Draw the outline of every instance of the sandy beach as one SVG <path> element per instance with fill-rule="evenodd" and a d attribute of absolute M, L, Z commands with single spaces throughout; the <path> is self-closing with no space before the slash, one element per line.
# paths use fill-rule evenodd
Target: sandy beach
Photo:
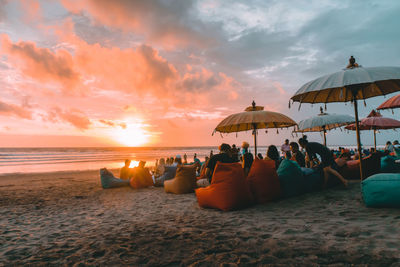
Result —
<path fill-rule="evenodd" d="M 0 265 L 81 265 L 166 265 L 174 266 L 179 265 L 207 266 L 214 265 L 279 265 L 283 266 L 292 265 L 303 266 L 322 265 L 345 266 L 349 265 L 400 266 L 400 213 L 398 209 L 378 209 L 366 208 L 362 202 L 359 183 L 352 183 L 348 189 L 340 187 L 267 204 L 254 206 L 241 211 L 223 212 L 198 208 L 195 194 L 179 195 L 165 194 L 163 188 L 153 188 L 134 190 L 129 187 L 105 190 L 101 188 L 98 171 L 64 172 L 0 176 Z"/>

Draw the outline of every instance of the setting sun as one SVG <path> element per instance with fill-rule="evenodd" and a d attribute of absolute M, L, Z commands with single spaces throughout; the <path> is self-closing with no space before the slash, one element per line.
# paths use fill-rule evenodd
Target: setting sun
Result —
<path fill-rule="evenodd" d="M 128 124 L 126 128 L 124 130 L 123 128 L 119 129 L 114 129 L 113 136 L 115 140 L 123 145 L 128 146 L 139 146 L 147 143 L 148 141 L 148 135 L 144 129 L 143 128 L 142 124 L 136 123 L 131 123 L 133 124 Z"/>

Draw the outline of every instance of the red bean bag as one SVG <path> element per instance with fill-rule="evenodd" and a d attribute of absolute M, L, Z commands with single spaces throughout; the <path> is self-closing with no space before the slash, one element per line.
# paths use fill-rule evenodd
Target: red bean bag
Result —
<path fill-rule="evenodd" d="M 152 177 L 148 169 L 149 168 L 145 168 L 135 167 L 132 171 L 133 174 L 131 179 L 130 180 L 130 186 L 135 189 L 143 188 L 152 186 L 154 185 Z"/>
<path fill-rule="evenodd" d="M 204 188 L 200 188 L 195 190 L 199 206 L 205 208 L 214 208 L 226 211 L 243 208 L 252 203 L 252 195 L 246 182 L 243 169 L 239 163 L 224 163 L 218 162 L 215 168 L 210 186 Z"/>
<path fill-rule="evenodd" d="M 196 187 L 196 167 L 192 166 L 182 166 L 177 169 L 176 175 L 173 180 L 168 180 L 164 182 L 164 188 L 165 192 L 169 193 L 180 194 L 192 193 Z"/>
<path fill-rule="evenodd" d="M 250 171 L 246 179 L 251 192 L 252 192 L 254 199 L 257 203 L 266 203 L 278 198 L 279 198 L 281 193 L 279 179 L 275 167 L 275 162 L 271 160 L 266 161 L 256 158 L 252 164 Z"/>

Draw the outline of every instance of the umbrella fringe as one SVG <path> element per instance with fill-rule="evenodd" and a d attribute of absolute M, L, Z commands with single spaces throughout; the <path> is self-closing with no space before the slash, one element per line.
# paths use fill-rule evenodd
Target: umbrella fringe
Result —
<path fill-rule="evenodd" d="M 364 107 L 368 106 L 367 105 L 365 99 L 363 99 Z"/>
<path fill-rule="evenodd" d="M 288 106 L 289 110 L 291 107 L 291 100 L 289 99 Z"/>
<path fill-rule="evenodd" d="M 324 107 L 325 111 L 327 111 L 327 107 L 326 102 Z"/>
<path fill-rule="evenodd" d="M 302 105 L 301 101 L 298 108 L 298 111 L 300 111 L 301 107 L 301 103 Z"/>

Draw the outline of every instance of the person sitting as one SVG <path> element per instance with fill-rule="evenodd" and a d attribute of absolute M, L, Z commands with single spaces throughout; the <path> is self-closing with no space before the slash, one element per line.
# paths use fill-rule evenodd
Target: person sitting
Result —
<path fill-rule="evenodd" d="M 281 145 L 281 149 L 282 155 L 285 155 L 287 151 L 291 151 L 290 150 L 289 140 L 287 138 L 284 143 L 284 144 Z"/>
<path fill-rule="evenodd" d="M 308 157 L 312 160 L 315 158 L 317 153 L 321 159 L 319 166 L 323 171 L 324 175 L 324 187 L 326 187 L 329 178 L 329 174 L 331 174 L 338 178 L 347 188 L 348 182 L 337 170 L 335 170 L 339 168 L 333 158 L 332 153 L 327 147 L 319 143 L 315 142 L 308 142 L 307 137 L 305 136 L 299 139 L 299 144 L 306 150 Z"/>
<path fill-rule="evenodd" d="M 212 176 L 217 162 L 226 163 L 234 163 L 234 161 L 231 156 L 230 153 L 231 148 L 229 144 L 223 143 L 219 146 L 220 153 L 218 154 L 213 155 L 209 160 L 207 164 L 205 172 L 205 176 L 211 184 L 211 182 Z"/>
<path fill-rule="evenodd" d="M 254 159 L 253 155 L 248 151 L 249 145 L 249 143 L 245 142 L 243 142 L 242 145 L 242 167 L 244 171 L 245 175 L 245 177 L 247 177 Z"/>
<path fill-rule="evenodd" d="M 394 147 L 390 141 L 387 141 L 386 145 L 384 150 L 386 151 L 390 151 L 388 152 L 390 153 L 394 151 Z"/>
<path fill-rule="evenodd" d="M 233 144 L 231 149 L 231 153 L 232 157 L 235 162 L 239 162 L 239 152 L 240 152 L 238 148 L 237 148 L 235 144 Z"/>
<path fill-rule="evenodd" d="M 128 180 L 129 179 L 132 177 L 132 168 L 130 168 L 130 166 L 131 160 L 127 159 L 126 158 L 124 167 L 121 168 L 120 173 L 120 179 Z"/>
<path fill-rule="evenodd" d="M 305 157 L 303 153 L 299 150 L 299 145 L 295 142 L 291 142 L 290 144 L 290 148 L 292 152 L 292 158 L 290 158 L 298 163 L 300 167 L 305 167 Z"/>
<path fill-rule="evenodd" d="M 275 161 L 275 165 L 276 169 L 278 169 L 280 164 L 280 156 L 276 146 L 274 145 L 270 145 L 267 150 L 267 153 L 265 158 L 263 159 L 266 160 L 271 160 Z"/>
<path fill-rule="evenodd" d="M 155 177 L 158 177 L 162 175 L 163 173 L 164 175 L 165 169 L 165 159 L 163 158 L 162 157 L 159 161 L 157 166 L 155 170 Z"/>
<path fill-rule="evenodd" d="M 181 164 L 182 166 L 182 159 L 180 155 L 176 155 L 176 156 L 173 162 L 172 166 L 177 166 L 178 168 Z"/>

